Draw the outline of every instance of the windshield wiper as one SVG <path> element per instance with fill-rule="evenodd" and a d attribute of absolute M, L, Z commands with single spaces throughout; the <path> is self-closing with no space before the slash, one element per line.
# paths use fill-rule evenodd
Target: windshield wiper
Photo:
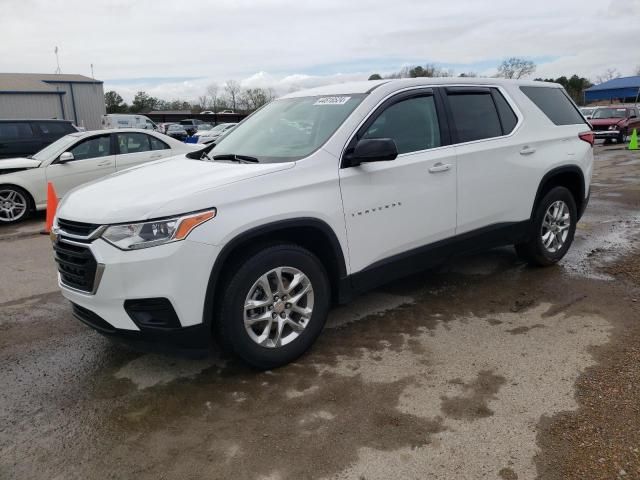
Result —
<path fill-rule="evenodd" d="M 258 159 L 254 157 L 245 155 L 229 154 L 221 154 L 213 156 L 213 160 L 225 160 L 236 161 L 240 163 L 259 163 Z"/>

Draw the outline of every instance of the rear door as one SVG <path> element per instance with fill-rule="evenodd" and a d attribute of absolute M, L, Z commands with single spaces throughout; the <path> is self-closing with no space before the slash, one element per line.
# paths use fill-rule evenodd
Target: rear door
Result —
<path fill-rule="evenodd" d="M 136 132 L 121 132 L 115 134 L 117 148 L 116 165 L 116 170 L 122 170 L 143 163 L 160 159 L 171 155 L 171 150 L 169 145 L 156 137 L 144 133 Z"/>
<path fill-rule="evenodd" d="M 41 149 L 41 141 L 38 131 L 34 129 L 29 121 L 17 121 L 15 122 L 0 122 L 0 158 L 19 157 L 26 157 L 35 153 Z"/>
<path fill-rule="evenodd" d="M 535 160 L 535 146 L 514 140 L 513 133 L 518 123 L 518 116 L 498 88 L 478 86 L 443 87 L 452 126 L 452 136 L 457 156 L 457 192 L 457 234 L 463 233 L 511 221 L 524 220 L 528 213 L 523 218 L 518 200 L 524 197 L 521 190 L 525 178 L 530 175 L 532 164 Z"/>
<path fill-rule="evenodd" d="M 51 181 L 54 185 L 57 195 L 61 197 L 75 187 L 115 172 L 115 154 L 114 156 L 111 134 L 104 134 L 82 139 L 66 151 L 73 153 L 74 159 L 64 163 L 60 163 L 58 158 L 46 168 L 47 181 Z"/>

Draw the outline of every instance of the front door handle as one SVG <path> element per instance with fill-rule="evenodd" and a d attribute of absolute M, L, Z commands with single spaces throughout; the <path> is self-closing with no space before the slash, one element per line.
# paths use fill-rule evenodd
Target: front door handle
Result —
<path fill-rule="evenodd" d="M 148 157 L 151 159 L 157 159 L 162 158 L 162 154 L 155 154 Z"/>
<path fill-rule="evenodd" d="M 428 169 L 429 173 L 435 173 L 444 172 L 450 170 L 452 165 L 450 164 L 444 164 L 440 162 L 438 162 Z"/>
<path fill-rule="evenodd" d="M 105 161 L 98 164 L 96 165 L 99 167 L 108 166 L 112 165 L 111 161 L 109 160 L 110 161 Z"/>
<path fill-rule="evenodd" d="M 526 145 L 520 150 L 520 154 L 523 155 L 529 155 L 535 153 L 536 149 L 527 145 Z"/>

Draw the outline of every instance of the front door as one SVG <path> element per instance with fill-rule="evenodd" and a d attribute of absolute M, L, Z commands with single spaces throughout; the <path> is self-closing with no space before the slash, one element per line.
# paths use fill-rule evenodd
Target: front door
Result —
<path fill-rule="evenodd" d="M 83 139 L 67 150 L 73 155 L 73 159 L 62 164 L 58 159 L 46 168 L 46 174 L 47 180 L 53 183 L 58 197 L 60 198 L 72 189 L 80 185 L 105 176 L 115 172 L 115 156 L 112 150 L 111 135 L 105 134 Z"/>
<path fill-rule="evenodd" d="M 440 104 L 430 89 L 419 89 L 399 94 L 384 103 L 365 123 L 348 146 L 347 151 L 361 138 L 390 138 L 394 140 L 399 154 L 395 160 L 368 163 L 340 169 L 340 182 L 349 247 L 351 273 L 382 265 L 407 254 L 416 253 L 419 248 L 454 235 L 456 226 L 456 162 L 454 147 L 448 145 L 446 129 L 442 128 Z"/>

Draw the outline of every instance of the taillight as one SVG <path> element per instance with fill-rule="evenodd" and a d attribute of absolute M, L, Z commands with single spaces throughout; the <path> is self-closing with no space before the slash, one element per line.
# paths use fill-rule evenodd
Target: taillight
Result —
<path fill-rule="evenodd" d="M 593 146 L 595 141 L 595 137 L 594 132 L 590 131 L 586 132 L 583 132 L 579 134 L 579 138 L 584 141 L 588 143 L 592 146 Z"/>

